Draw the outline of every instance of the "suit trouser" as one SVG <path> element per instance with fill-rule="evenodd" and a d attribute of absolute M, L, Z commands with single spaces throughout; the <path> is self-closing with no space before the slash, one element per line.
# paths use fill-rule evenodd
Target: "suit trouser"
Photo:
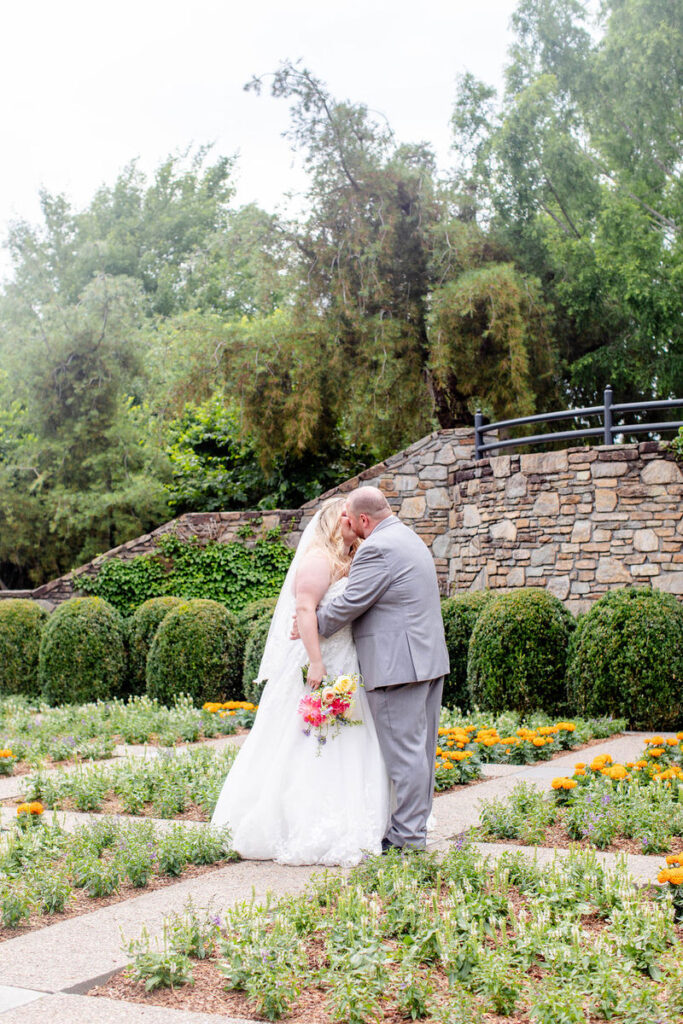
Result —
<path fill-rule="evenodd" d="M 367 691 L 367 696 L 385 763 L 395 790 L 396 804 L 385 838 L 398 847 L 425 848 L 427 820 L 431 812 L 433 797 L 436 751 L 443 684 L 443 676 L 437 679 L 377 688 Z"/>

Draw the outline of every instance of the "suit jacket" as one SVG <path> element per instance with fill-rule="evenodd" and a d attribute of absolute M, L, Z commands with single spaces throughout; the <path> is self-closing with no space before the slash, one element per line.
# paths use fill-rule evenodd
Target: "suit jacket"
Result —
<path fill-rule="evenodd" d="M 380 522 L 361 545 L 354 558 L 345 592 L 318 610 L 318 629 L 326 638 L 351 621 L 361 671 L 366 689 L 433 679 L 449 673 L 449 660 L 445 640 L 436 570 L 431 554 L 422 540 L 394 515 Z"/>

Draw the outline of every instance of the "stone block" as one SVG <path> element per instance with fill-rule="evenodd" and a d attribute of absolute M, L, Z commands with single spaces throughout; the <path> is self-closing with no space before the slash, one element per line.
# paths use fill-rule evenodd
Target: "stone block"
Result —
<path fill-rule="evenodd" d="M 628 583 L 633 581 L 630 573 L 621 561 L 612 557 L 601 557 L 596 572 L 596 581 L 600 583 Z"/>
<path fill-rule="evenodd" d="M 581 470 L 576 472 L 576 480 L 582 482 L 589 480 L 591 476 L 590 470 Z"/>
<path fill-rule="evenodd" d="M 481 516 L 477 507 L 473 505 L 465 505 L 463 511 L 463 527 L 468 528 L 477 528 L 481 523 Z"/>
<path fill-rule="evenodd" d="M 419 475 L 421 480 L 440 481 L 445 481 L 448 477 L 448 470 L 446 466 L 434 463 L 436 464 L 421 469 Z"/>
<path fill-rule="evenodd" d="M 432 546 L 432 553 L 437 558 L 447 558 L 452 552 L 452 546 L 451 539 L 448 534 L 442 534 L 435 537 Z"/>
<path fill-rule="evenodd" d="M 472 581 L 469 588 L 472 591 L 484 590 L 487 586 L 487 577 L 486 568 L 483 566 Z"/>
<path fill-rule="evenodd" d="M 570 592 L 570 577 L 566 576 L 552 576 L 548 581 L 546 589 L 560 600 L 563 601 L 567 598 Z"/>
<path fill-rule="evenodd" d="M 527 477 L 521 472 L 512 475 L 508 480 L 505 487 L 505 493 L 507 498 L 513 498 L 525 496 L 527 492 Z"/>
<path fill-rule="evenodd" d="M 453 446 L 450 444 L 446 444 L 434 453 L 435 463 L 445 466 L 451 465 L 455 460 Z"/>
<path fill-rule="evenodd" d="M 507 477 L 510 475 L 510 471 L 511 461 L 510 456 L 506 455 L 491 457 L 490 462 L 491 469 L 494 477 L 498 478 Z"/>
<path fill-rule="evenodd" d="M 673 461 L 656 459 L 648 463 L 640 473 L 641 479 L 644 483 L 649 484 L 679 483 L 683 481 L 683 477 L 679 468 Z"/>
<path fill-rule="evenodd" d="M 649 563 L 645 563 L 640 565 L 634 565 L 630 567 L 631 574 L 635 577 L 654 577 L 660 575 L 661 571 L 659 566 Z"/>
<path fill-rule="evenodd" d="M 638 529 L 634 531 L 633 539 L 633 543 L 635 550 L 643 552 L 656 551 L 659 547 L 659 539 L 656 533 L 651 529 Z"/>
<path fill-rule="evenodd" d="M 423 496 L 406 497 L 402 502 L 400 512 L 400 518 L 415 519 L 422 517 L 425 513 L 426 507 L 426 502 Z"/>
<path fill-rule="evenodd" d="M 506 518 L 490 525 L 490 532 L 492 539 L 514 542 L 517 536 L 517 529 L 513 521 Z"/>
<path fill-rule="evenodd" d="M 683 595 L 683 566 L 680 571 L 663 573 L 652 579 L 652 586 L 663 591 L 677 595 Z"/>
<path fill-rule="evenodd" d="M 426 492 L 426 499 L 428 508 L 433 509 L 447 509 L 451 507 L 451 501 L 449 493 L 447 489 L 442 487 L 429 488 Z"/>
<path fill-rule="evenodd" d="M 536 566 L 554 564 L 558 551 L 558 545 L 554 543 L 546 543 L 532 550 L 530 560 L 532 566 Z"/>
<path fill-rule="evenodd" d="M 591 467 L 591 473 L 594 479 L 601 478 L 613 478 L 622 476 L 628 472 L 629 467 L 627 463 L 621 462 L 605 462 L 600 460 L 593 463 Z"/>
<path fill-rule="evenodd" d="M 593 535 L 593 541 L 597 544 L 611 541 L 612 535 L 612 531 L 607 529 L 595 528 Z"/>
<path fill-rule="evenodd" d="M 533 513 L 538 516 L 554 516 L 559 514 L 560 504 L 559 495 L 553 491 L 546 491 L 540 493 L 537 497 L 533 507 Z"/>
<path fill-rule="evenodd" d="M 509 570 L 507 576 L 507 585 L 511 587 L 521 587 L 525 586 L 525 569 L 522 567 L 516 567 Z"/>
<path fill-rule="evenodd" d="M 616 508 L 617 502 L 617 496 L 614 492 L 601 488 L 596 490 L 595 497 L 595 510 L 601 512 L 611 512 Z"/>
<path fill-rule="evenodd" d="M 529 453 L 521 455 L 520 460 L 520 468 L 522 473 L 527 474 L 547 474 L 565 472 L 568 468 L 568 457 L 566 451 L 555 451 L 557 452 L 533 453 Z"/>
<path fill-rule="evenodd" d="M 418 482 L 418 478 L 416 475 L 401 473 L 396 474 L 393 483 L 396 491 L 413 491 L 417 488 Z"/>

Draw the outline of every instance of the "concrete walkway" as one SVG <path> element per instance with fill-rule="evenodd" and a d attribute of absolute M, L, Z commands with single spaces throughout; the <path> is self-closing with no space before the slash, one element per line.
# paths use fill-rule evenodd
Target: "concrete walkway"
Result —
<path fill-rule="evenodd" d="M 162 1024 L 244 1024 L 238 1019 L 89 997 L 84 993 L 123 967 L 128 958 L 121 948 L 121 935 L 136 938 L 144 925 L 151 933 L 160 932 L 165 915 L 181 910 L 190 896 L 197 907 L 226 908 L 248 898 L 262 899 L 269 890 L 275 894 L 300 893 L 319 868 L 279 866 L 271 862 L 241 861 L 190 880 L 181 880 L 164 888 L 20 936 L 0 944 L 0 1024 Z M 429 849 L 446 850 L 452 838 L 478 824 L 479 800 L 508 793 L 520 782 L 528 782 L 545 791 L 555 776 L 572 773 L 576 761 L 589 760 L 601 753 L 609 753 L 615 761 L 635 760 L 642 753 L 645 734 L 632 734 L 531 766 L 487 766 L 485 782 L 435 797 L 436 832 L 430 834 Z M 567 856 L 568 851 L 481 843 L 482 854 L 495 858 L 515 848 L 542 864 Z M 662 857 L 626 856 L 627 870 L 641 882 L 653 881 L 662 865 Z M 61 812 L 57 817 L 68 828 L 96 816 Z M 616 855 L 597 854 L 604 865 L 616 865 Z M 14 816 L 11 808 L 5 808 L 2 817 Z M 190 822 L 187 827 L 205 827 Z"/>

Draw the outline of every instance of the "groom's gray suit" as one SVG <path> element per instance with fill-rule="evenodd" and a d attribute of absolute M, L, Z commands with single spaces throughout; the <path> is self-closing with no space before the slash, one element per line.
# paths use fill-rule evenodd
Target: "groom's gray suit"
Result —
<path fill-rule="evenodd" d="M 318 611 L 318 629 L 326 638 L 351 621 L 361 671 L 382 752 L 396 793 L 396 807 L 384 838 L 394 846 L 425 848 L 427 819 L 432 807 L 435 757 L 443 679 L 449 668 L 435 567 L 429 550 L 417 535 L 393 515 L 379 522 L 354 556 L 345 592 Z"/>

